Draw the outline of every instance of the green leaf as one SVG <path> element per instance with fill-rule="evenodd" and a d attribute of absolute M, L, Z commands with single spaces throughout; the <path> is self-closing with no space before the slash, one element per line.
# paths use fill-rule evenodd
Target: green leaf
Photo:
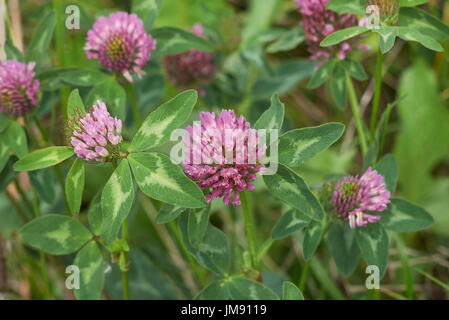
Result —
<path fill-rule="evenodd" d="M 12 122 L 12 120 L 4 113 L 0 113 L 0 134 L 7 129 Z"/>
<path fill-rule="evenodd" d="M 375 29 L 379 35 L 380 37 L 380 47 L 382 54 L 384 54 L 390 51 L 393 47 L 395 43 L 396 38 L 398 35 L 398 28 L 396 27 L 384 26 L 383 27 L 376 29 Z"/>
<path fill-rule="evenodd" d="M 272 290 L 257 282 L 240 277 L 230 277 L 232 278 L 217 280 L 211 283 L 202 290 L 195 298 L 195 300 L 279 300 L 279 298 Z"/>
<path fill-rule="evenodd" d="M 212 47 L 209 41 L 203 38 L 198 36 L 191 32 L 176 28 L 170 27 L 164 27 L 151 30 L 151 35 L 155 38 L 157 42 L 157 46 L 156 51 L 163 55 L 171 55 L 195 49 L 202 51 L 208 52 L 212 51 Z"/>
<path fill-rule="evenodd" d="M 267 175 L 263 176 L 264 181 L 270 191 L 278 198 L 282 201 L 291 206 L 315 220 L 321 220 L 324 215 L 322 207 L 302 178 L 292 171 L 283 165 L 279 164 L 278 170 L 276 174 L 271 176 Z"/>
<path fill-rule="evenodd" d="M 92 200 L 88 211 L 88 218 L 89 224 L 93 233 L 97 236 L 101 234 L 102 224 L 103 220 L 101 204 L 101 194 L 99 191 Z"/>
<path fill-rule="evenodd" d="M 386 211 L 382 213 L 380 221 L 384 227 L 390 230 L 398 232 L 415 232 L 429 228 L 434 222 L 433 218 L 427 211 L 420 207 L 405 200 L 393 198 Z"/>
<path fill-rule="evenodd" d="M 28 154 L 18 161 L 13 166 L 15 171 L 31 171 L 40 169 L 56 165 L 72 156 L 74 153 L 73 148 L 69 147 L 64 147 L 50 147 L 38 150 Z"/>
<path fill-rule="evenodd" d="M 250 0 L 249 5 L 249 11 L 246 23 L 242 31 L 242 40 L 240 46 L 243 48 L 247 48 L 256 45 L 260 36 L 264 34 L 265 31 L 268 30 L 274 17 L 280 2 L 279 0 L 267 0 L 263 1 L 254 0 Z"/>
<path fill-rule="evenodd" d="M 210 206 L 201 209 L 195 210 L 190 210 L 188 214 L 188 237 L 191 245 L 195 248 L 199 246 L 203 239 L 208 227 L 209 221 Z"/>
<path fill-rule="evenodd" d="M 282 289 L 282 300 L 304 300 L 304 297 L 302 293 L 296 286 L 296 285 L 289 281 L 285 281 L 283 284 Z"/>
<path fill-rule="evenodd" d="M 278 94 L 274 94 L 271 99 L 271 104 L 270 108 L 265 111 L 259 118 L 255 123 L 253 127 L 255 129 L 266 129 L 269 133 L 269 130 L 274 129 L 281 130 L 284 118 L 284 104 L 280 100 Z"/>
<path fill-rule="evenodd" d="M 194 257 L 199 264 L 208 269 L 221 276 L 227 276 L 230 268 L 230 248 L 225 234 L 220 230 L 209 224 L 206 232 L 202 241 L 197 248 L 192 247 L 188 238 L 188 224 L 189 216 L 183 213 L 178 220 L 178 225 L 182 235 L 183 242 L 188 250 Z"/>
<path fill-rule="evenodd" d="M 397 182 L 398 178 L 398 169 L 396 160 L 392 154 L 387 154 L 376 164 L 374 168 L 379 174 L 383 176 L 386 186 L 389 191 L 393 195 L 396 189 Z"/>
<path fill-rule="evenodd" d="M 46 52 L 52 38 L 55 27 L 55 12 L 51 10 L 45 17 L 37 28 L 33 36 L 29 47 L 26 53 L 26 61 L 29 62 L 33 61 L 39 66 L 43 64 L 46 56 Z"/>
<path fill-rule="evenodd" d="M 148 255 L 136 249 L 132 249 L 129 253 L 131 263 L 129 265 L 128 277 L 129 279 L 130 299 L 137 300 L 173 300 L 179 298 L 173 287 L 173 283 L 178 282 L 174 278 L 168 277 L 166 273 L 162 271 Z M 117 265 L 112 265 L 112 271 L 106 275 L 106 280 L 105 285 L 108 292 L 116 299 L 123 299 L 122 273 Z"/>
<path fill-rule="evenodd" d="M 418 31 L 418 30 L 405 27 L 399 27 L 397 28 L 398 32 L 398 36 L 402 39 L 408 41 L 416 41 L 418 42 L 425 47 L 431 50 L 439 52 L 445 51 L 444 50 L 440 43 L 439 43 L 431 37 L 423 34 Z"/>
<path fill-rule="evenodd" d="M 292 209 L 283 214 L 274 227 L 272 233 L 272 239 L 281 239 L 290 235 L 306 226 L 310 223 L 311 219 L 307 216 L 296 210 Z"/>
<path fill-rule="evenodd" d="M 330 251 L 341 274 L 346 277 L 350 275 L 354 270 L 360 257 L 360 251 L 358 247 L 355 235 L 355 230 L 351 229 L 348 223 L 344 223 L 336 222 L 329 228 L 327 241 Z"/>
<path fill-rule="evenodd" d="M 346 106 L 347 98 L 346 76 L 346 72 L 344 68 L 341 63 L 337 63 L 335 67 L 331 76 L 330 82 L 331 92 L 333 98 L 337 106 L 340 110 L 344 110 Z"/>
<path fill-rule="evenodd" d="M 419 5 L 425 4 L 426 3 L 430 1 L 428 0 L 399 0 L 399 3 L 400 7 L 413 7 Z"/>
<path fill-rule="evenodd" d="M 336 65 L 336 61 L 335 59 L 331 59 L 327 61 L 319 68 L 319 69 L 314 72 L 307 87 L 310 89 L 314 89 L 319 87 L 320 86 L 331 76 Z"/>
<path fill-rule="evenodd" d="M 244 278 L 238 277 L 232 277 L 226 283 L 226 287 L 230 295 L 231 299 L 236 300 L 279 300 L 279 298 L 273 291 L 261 284 Z"/>
<path fill-rule="evenodd" d="M 365 26 L 355 26 L 340 30 L 333 33 L 328 36 L 322 41 L 320 45 L 324 47 L 335 45 L 342 42 L 360 35 L 367 32 L 371 30 L 369 27 Z"/>
<path fill-rule="evenodd" d="M 41 200 L 49 204 L 56 204 L 57 193 L 59 186 L 56 179 L 55 171 L 50 168 L 41 170 L 29 172 L 30 181 L 33 186 L 38 194 Z"/>
<path fill-rule="evenodd" d="M 368 77 L 362 65 L 358 62 L 354 60 L 348 58 L 346 59 L 341 61 L 341 63 L 344 68 L 351 76 L 360 81 L 364 81 L 368 79 Z"/>
<path fill-rule="evenodd" d="M 225 286 L 226 284 L 226 280 L 217 280 L 213 282 L 212 282 L 205 287 L 195 298 L 195 300 L 229 300 L 230 298 L 229 292 L 227 290 Z"/>
<path fill-rule="evenodd" d="M 144 25 L 145 30 L 149 33 L 152 28 L 154 23 L 161 9 L 163 0 L 133 0 L 132 5 L 132 13 L 136 13 L 142 21 Z"/>
<path fill-rule="evenodd" d="M 79 116 L 79 113 L 84 114 L 86 113 L 85 107 L 83 102 L 79 94 L 79 90 L 78 89 L 74 89 L 70 94 L 68 99 L 67 112 L 68 118 L 71 119 L 76 117 Z"/>
<path fill-rule="evenodd" d="M 398 97 L 405 97 L 399 103 L 397 109 L 401 127 L 395 138 L 394 154 L 402 173 L 399 177 L 399 182 L 401 186 L 401 194 L 406 198 L 421 203 L 429 200 L 429 195 L 434 193 L 436 182 L 433 172 L 437 166 L 445 161 L 449 151 L 449 111 L 447 107 L 447 103 L 442 100 L 438 81 L 432 67 L 423 60 L 417 60 L 413 66 L 402 73 L 399 88 Z M 443 210 L 436 210 L 431 213 L 437 217 L 441 211 L 441 218 L 447 216 Z M 431 199 L 430 204 L 436 201 Z"/>
<path fill-rule="evenodd" d="M 443 41 L 449 37 L 449 26 L 448 26 L 438 18 L 431 15 L 422 9 L 409 7 L 405 7 L 400 9 L 398 25 L 401 26 L 412 29 L 412 28 L 417 30 L 421 33 L 439 41 Z"/>
<path fill-rule="evenodd" d="M 344 0 L 330 0 L 327 5 L 327 9 L 332 10 L 340 14 L 346 13 L 350 13 L 358 15 L 363 15 L 365 14 L 365 10 L 366 4 L 365 0 L 350 0 L 352 1 Z"/>
<path fill-rule="evenodd" d="M 109 244 L 113 242 L 119 231 L 122 223 L 127 217 L 132 206 L 134 198 L 134 187 L 128 161 L 127 159 L 123 159 L 110 177 L 103 190 L 101 198 L 101 204 L 103 216 L 103 221 L 101 235 L 102 240 L 107 244 Z"/>
<path fill-rule="evenodd" d="M 186 212 L 188 209 L 178 206 L 176 206 L 168 204 L 164 204 L 160 209 L 158 213 L 155 221 L 159 224 L 164 224 L 174 220 L 181 214 Z"/>
<path fill-rule="evenodd" d="M 90 86 L 98 84 L 112 78 L 104 73 L 100 71 L 89 69 L 76 69 L 78 70 L 73 70 L 65 72 L 60 76 L 61 80 L 71 85 L 76 86 Z"/>
<path fill-rule="evenodd" d="M 65 194 L 67 201 L 69 207 L 72 214 L 74 213 L 78 214 L 80 210 L 85 179 L 85 175 L 84 160 L 77 158 L 73 164 L 66 178 L 65 189 Z"/>
<path fill-rule="evenodd" d="M 269 53 L 274 53 L 291 50 L 295 48 L 305 40 L 305 35 L 304 31 L 300 25 L 294 28 L 280 37 L 273 43 L 268 46 L 266 51 Z"/>
<path fill-rule="evenodd" d="M 150 197 L 167 203 L 181 206 L 187 208 L 200 208 L 206 206 L 206 201 L 202 192 L 196 184 L 184 174 L 180 167 L 172 163 L 169 157 L 159 153 L 135 153 L 128 156 L 134 176 L 139 187 L 143 193 Z"/>
<path fill-rule="evenodd" d="M 9 126 L 5 132 L 8 137 L 10 147 L 12 151 L 16 154 L 19 159 L 24 157 L 28 153 L 28 149 L 27 138 L 25 131 L 17 122 L 13 121 Z"/>
<path fill-rule="evenodd" d="M 370 223 L 365 227 L 356 227 L 356 238 L 361 252 L 366 261 L 367 265 L 374 265 L 378 267 L 382 278 L 386 270 L 388 260 L 388 256 L 389 242 L 388 236 L 381 224 L 377 223 Z"/>
<path fill-rule="evenodd" d="M 306 229 L 304 238 L 303 243 L 303 254 L 306 261 L 312 258 L 320 243 L 324 230 L 322 221 L 318 221 L 312 220 Z"/>
<path fill-rule="evenodd" d="M 7 60 L 14 60 L 22 62 L 23 61 L 23 57 L 22 53 L 18 50 L 18 48 L 13 45 L 9 40 L 6 40 L 4 44 L 4 48 Z"/>
<path fill-rule="evenodd" d="M 279 162 L 290 167 L 298 166 L 308 160 L 312 158 L 320 152 L 328 148 L 340 138 L 345 130 L 345 126 L 340 123 L 329 123 L 321 126 L 291 130 L 280 136 L 279 141 Z"/>
<path fill-rule="evenodd" d="M 126 116 L 126 92 L 124 88 L 120 85 L 112 78 L 108 78 L 108 79 L 93 87 L 89 93 L 86 99 L 86 103 L 89 107 L 97 104 L 97 99 L 102 101 L 107 105 L 108 111 L 112 114 L 110 115 L 116 116 L 123 121 L 125 120 Z"/>
<path fill-rule="evenodd" d="M 33 220 L 21 228 L 19 233 L 22 239 L 31 246 L 42 250 L 45 252 L 55 255 L 60 255 L 69 254 L 75 252 L 84 244 L 92 238 L 92 234 L 78 221 L 71 217 L 53 214 L 49 214 Z"/>
<path fill-rule="evenodd" d="M 1 172 L 7 163 L 11 153 L 11 148 L 9 142 L 9 137 L 5 133 L 1 133 L 3 134 L 0 134 L 0 172 Z"/>
<path fill-rule="evenodd" d="M 104 264 L 102 256 L 97 244 L 93 241 L 92 241 L 79 251 L 74 261 L 74 265 L 79 268 L 80 282 L 79 289 L 74 289 L 75 296 L 79 300 L 97 300 L 101 298 L 104 282 Z"/>
<path fill-rule="evenodd" d="M 297 84 L 301 81 L 309 77 L 313 74 L 315 64 L 306 59 L 296 59 L 298 60 L 293 60 L 281 62 L 273 67 L 271 68 L 271 72 L 266 75 L 261 75 L 253 86 L 251 94 L 254 100 L 263 100 L 272 97 L 272 95 L 277 93 L 281 95 L 286 94 Z M 231 93 L 233 93 L 235 89 L 231 89 Z"/>
<path fill-rule="evenodd" d="M 165 103 L 149 114 L 134 137 L 128 150 L 130 152 L 139 152 L 156 147 L 168 141 L 172 132 L 182 124 L 189 118 L 191 112 L 197 101 L 198 95 L 195 90 L 188 90 L 179 94 L 174 98 Z"/>

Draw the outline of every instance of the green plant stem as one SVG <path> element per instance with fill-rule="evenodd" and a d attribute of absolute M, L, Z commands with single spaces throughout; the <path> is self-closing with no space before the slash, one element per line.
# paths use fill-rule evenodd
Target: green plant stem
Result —
<path fill-rule="evenodd" d="M 244 216 L 247 236 L 248 238 L 248 243 L 251 260 L 252 263 L 252 267 L 257 270 L 258 268 L 258 263 L 255 238 L 253 218 L 248 206 L 247 200 L 246 196 L 244 192 L 242 192 L 239 194 L 242 205 Z"/>
<path fill-rule="evenodd" d="M 8 37 L 12 45 L 14 45 L 14 37 L 12 29 L 12 27 L 9 15 L 8 13 L 7 0 L 4 0 L 4 10 L 5 10 L 4 14 L 6 26 L 7 27 Z"/>
<path fill-rule="evenodd" d="M 64 201 L 65 208 L 67 213 L 70 214 L 70 212 L 71 212 L 67 201 L 65 189 L 65 183 L 62 171 L 60 164 L 57 165 L 53 167 L 55 171 L 59 182 L 61 187 Z"/>
<path fill-rule="evenodd" d="M 42 275 L 45 289 L 44 294 L 45 299 L 49 299 L 50 297 L 50 284 L 48 278 L 47 264 L 46 262 L 45 253 L 41 250 L 39 250 L 41 267 L 42 271 Z M 39 201 L 35 190 L 32 186 L 33 200 L 33 202 L 34 214 L 36 218 L 40 217 Z"/>
<path fill-rule="evenodd" d="M 56 14 L 55 39 L 57 59 L 58 66 L 62 68 L 65 66 L 64 41 L 64 33 L 65 27 L 63 24 L 65 20 L 62 14 L 63 12 L 63 4 L 62 0 L 53 0 L 53 8 Z M 60 90 L 61 109 L 61 113 L 64 117 L 67 116 L 67 110 L 66 103 L 68 99 L 69 90 L 68 86 L 63 86 Z"/>
<path fill-rule="evenodd" d="M 129 259 L 128 252 L 124 252 L 125 258 L 125 270 L 122 270 L 122 277 L 123 295 L 123 299 L 125 300 L 129 300 L 129 286 L 128 273 L 128 269 Z M 122 239 L 128 242 L 128 218 L 127 218 L 123 221 L 122 228 Z"/>
<path fill-rule="evenodd" d="M 28 198 L 26 194 L 20 185 L 20 184 L 17 178 L 14 180 L 14 184 L 21 198 L 30 212 L 33 213 L 34 211 L 33 205 L 31 203 Z"/>
<path fill-rule="evenodd" d="M 353 115 L 355 120 L 360 142 L 362 153 L 364 155 L 365 155 L 368 149 L 363 126 L 363 121 L 360 114 L 358 100 L 355 91 L 353 83 L 351 78 L 347 73 L 346 75 L 348 87 L 348 91 L 350 103 Z"/>
<path fill-rule="evenodd" d="M 377 58 L 376 72 L 375 87 L 372 109 L 370 127 L 370 139 L 371 143 L 374 140 L 377 123 L 379 110 L 380 96 L 381 92 L 382 76 L 382 69 L 383 55 L 381 51 L 379 46 Z"/>
<path fill-rule="evenodd" d="M 299 288 L 301 292 L 304 292 L 305 288 L 306 280 L 309 268 L 310 262 L 310 260 L 307 260 L 304 265 L 302 270 L 300 279 L 299 284 Z"/>
<path fill-rule="evenodd" d="M 142 122 L 137 102 L 134 86 L 130 82 L 126 80 L 126 86 L 127 96 L 131 104 L 134 117 L 137 127 L 138 130 L 141 126 Z"/>
<path fill-rule="evenodd" d="M 33 114 L 33 119 L 40 132 L 42 136 L 46 143 L 47 142 L 49 141 L 48 136 L 48 135 L 40 120 L 36 115 L 37 114 Z"/>
<path fill-rule="evenodd" d="M 20 206 L 14 199 L 11 194 L 7 191 L 5 192 L 10 202 L 16 211 L 25 223 L 28 223 L 29 221 L 28 217 Z"/>
<path fill-rule="evenodd" d="M 182 253 L 188 261 L 192 269 L 192 270 L 202 286 L 204 286 L 206 283 L 205 279 L 204 279 L 200 270 L 197 264 L 190 253 L 188 251 L 182 239 L 182 236 L 180 232 L 178 227 L 174 221 L 170 221 L 172 222 L 169 222 L 169 226 L 177 241 Z"/>

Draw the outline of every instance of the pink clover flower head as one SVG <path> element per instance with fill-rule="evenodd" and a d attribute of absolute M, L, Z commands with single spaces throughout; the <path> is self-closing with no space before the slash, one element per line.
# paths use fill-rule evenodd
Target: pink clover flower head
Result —
<path fill-rule="evenodd" d="M 301 24 L 306 35 L 306 41 L 310 54 L 311 52 L 310 60 L 320 60 L 316 68 L 317 69 L 328 60 L 336 55 L 340 60 L 344 60 L 349 52 L 354 48 L 366 50 L 368 46 L 362 45 L 352 45 L 351 43 L 355 38 L 333 46 L 325 47 L 320 46 L 321 41 L 325 39 L 329 35 L 339 30 L 359 25 L 357 17 L 352 14 L 344 14 L 340 15 L 333 11 L 325 8 L 330 0 L 294 0 L 298 7 L 299 11 L 303 17 Z"/>
<path fill-rule="evenodd" d="M 363 227 L 370 223 L 375 223 L 380 219 L 379 215 L 372 214 L 372 212 L 382 212 L 386 210 L 389 203 L 391 194 L 387 189 L 383 177 L 375 170 L 370 167 L 361 177 L 357 176 L 349 176 L 338 182 L 333 192 L 333 196 L 331 201 L 338 218 L 342 219 L 349 222 L 351 228 L 359 227 Z"/>
<path fill-rule="evenodd" d="M 143 23 L 135 14 L 130 14 L 126 12 L 116 12 L 110 14 L 108 18 L 104 17 L 100 17 L 94 24 L 92 29 L 88 31 L 86 44 L 84 48 L 88 59 L 99 59 L 99 64 L 107 68 L 112 72 L 118 72 L 124 75 L 128 80 L 132 82 L 131 75 L 135 73 L 140 77 L 143 73 L 142 69 L 150 59 L 150 52 L 156 48 L 156 42 L 151 35 L 147 34 L 144 28 Z"/>
<path fill-rule="evenodd" d="M 38 97 L 39 81 L 34 78 L 35 74 L 34 70 L 35 63 L 31 62 L 27 64 L 13 60 L 8 60 L 4 63 L 0 64 L 0 112 L 8 113 L 14 117 L 20 117 L 30 112 L 38 103 Z"/>
<path fill-rule="evenodd" d="M 90 161 L 104 162 L 118 157 L 120 150 L 122 124 L 121 120 L 112 117 L 108 111 L 106 105 L 102 101 L 98 100 L 96 105 L 93 106 L 89 113 L 82 115 L 80 114 L 71 121 L 70 126 L 71 132 L 70 143 L 73 147 L 77 157 Z"/>
<path fill-rule="evenodd" d="M 193 126 L 187 127 L 188 136 L 183 137 L 186 148 L 183 162 L 184 170 L 189 177 L 196 182 L 201 189 L 206 191 L 205 199 L 209 202 L 214 199 L 223 197 L 223 202 L 228 205 L 231 200 L 233 205 L 241 205 L 239 193 L 245 190 L 252 191 L 255 187 L 250 183 L 256 179 L 256 174 L 264 169 L 264 165 L 260 163 L 265 154 L 266 145 L 259 146 L 258 130 L 252 129 L 243 116 L 237 117 L 233 110 L 223 110 L 220 114 L 205 112 L 200 113 L 200 122 L 195 122 Z"/>
<path fill-rule="evenodd" d="M 181 90 L 192 88 L 198 89 L 201 95 L 204 95 L 203 85 L 211 82 L 212 78 L 216 71 L 216 68 L 214 64 L 214 54 L 210 52 L 205 52 L 193 49 L 188 51 L 173 55 L 166 56 L 164 59 L 164 64 L 167 74 L 168 79 L 172 85 L 181 89 Z M 196 24 L 191 31 L 198 36 L 205 38 L 203 27 L 201 24 Z"/>

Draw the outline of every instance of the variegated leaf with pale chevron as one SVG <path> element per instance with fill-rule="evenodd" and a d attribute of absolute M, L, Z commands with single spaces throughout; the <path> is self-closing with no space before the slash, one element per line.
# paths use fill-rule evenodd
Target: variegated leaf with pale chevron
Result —
<path fill-rule="evenodd" d="M 176 129 L 187 120 L 192 110 L 196 103 L 198 96 L 197 92 L 194 90 L 188 90 L 181 93 L 172 99 L 165 103 L 149 114 L 134 137 L 128 149 L 129 152 L 141 152 L 158 146 L 168 141 L 170 138 L 172 131 Z"/>
<path fill-rule="evenodd" d="M 33 220 L 21 228 L 20 233 L 21 238 L 28 244 L 33 247 L 43 250 L 45 252 L 55 255 L 69 254 L 77 251 L 84 244 L 88 241 L 93 238 L 93 235 L 78 221 L 71 217 L 54 214 L 49 214 Z"/>
<path fill-rule="evenodd" d="M 73 148 L 60 146 L 61 147 L 50 147 L 38 150 L 28 154 L 16 162 L 13 167 L 15 171 L 31 171 L 41 169 L 52 166 L 56 165 L 72 156 L 74 153 Z"/>
<path fill-rule="evenodd" d="M 134 153 L 129 155 L 128 159 L 137 183 L 142 192 L 148 196 L 167 203 L 187 208 L 200 208 L 206 206 L 206 201 L 202 192 L 194 182 L 186 176 L 180 167 L 172 163 L 169 157 L 160 153 L 155 153 Z"/>
<path fill-rule="evenodd" d="M 101 202 L 103 221 L 101 235 L 102 240 L 107 244 L 109 244 L 113 242 L 119 231 L 122 223 L 128 215 L 134 199 L 134 187 L 129 164 L 127 159 L 123 159 L 112 174 L 105 186 L 101 198 Z"/>

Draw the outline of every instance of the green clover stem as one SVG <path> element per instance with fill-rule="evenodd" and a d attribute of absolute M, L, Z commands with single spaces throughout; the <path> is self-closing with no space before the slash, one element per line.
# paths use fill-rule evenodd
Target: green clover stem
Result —
<path fill-rule="evenodd" d="M 134 86 L 130 82 L 126 80 L 126 86 L 127 96 L 131 104 L 134 117 L 137 127 L 138 130 L 141 126 L 142 122 L 137 102 Z"/>
<path fill-rule="evenodd" d="M 253 218 L 249 209 L 246 196 L 244 192 L 242 192 L 239 194 L 242 205 L 244 216 L 248 241 L 250 255 L 253 268 L 258 269 L 258 263 L 256 247 L 254 228 Z"/>
<path fill-rule="evenodd" d="M 349 98 L 351 107 L 355 121 L 356 121 L 356 125 L 359 137 L 361 147 L 362 151 L 362 154 L 365 155 L 368 149 L 363 126 L 363 121 L 360 114 L 358 101 L 357 98 L 354 87 L 351 77 L 347 74 L 346 74 L 348 89 Z"/>
<path fill-rule="evenodd" d="M 376 75 L 375 85 L 375 89 L 372 108 L 370 127 L 370 139 L 371 143 L 374 140 L 377 123 L 379 110 L 379 106 L 381 90 L 382 78 L 382 69 L 383 55 L 381 51 L 379 46 L 377 58 Z"/>
<path fill-rule="evenodd" d="M 126 264 L 125 270 L 122 270 L 122 277 L 123 295 L 123 299 L 125 300 L 129 300 L 129 290 L 128 269 L 128 263 L 129 261 L 128 252 L 124 252 L 125 260 L 125 266 Z M 128 242 L 128 218 L 127 218 L 123 221 L 122 228 L 122 239 Z"/>

